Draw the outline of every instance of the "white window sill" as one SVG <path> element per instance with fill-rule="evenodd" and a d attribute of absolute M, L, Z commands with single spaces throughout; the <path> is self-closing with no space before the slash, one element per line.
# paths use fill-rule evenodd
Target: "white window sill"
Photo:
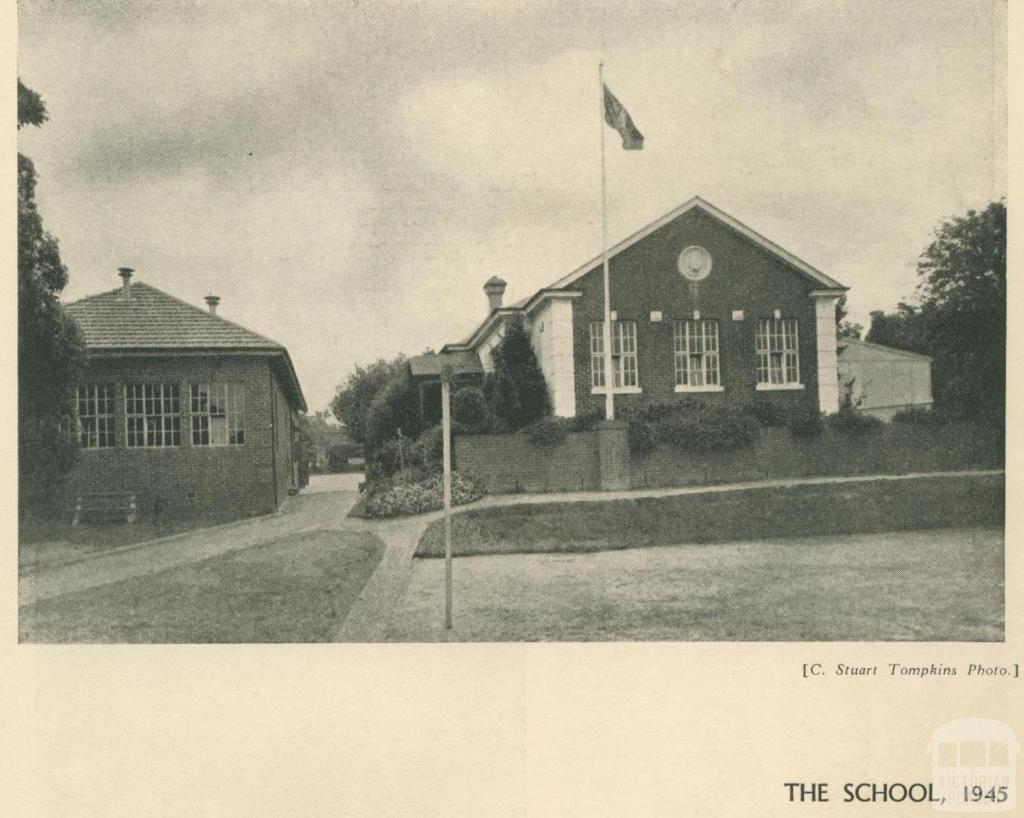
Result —
<path fill-rule="evenodd" d="M 772 384 L 768 383 L 759 383 L 755 387 L 756 391 L 781 391 L 802 390 L 805 388 L 803 383 Z"/>
<path fill-rule="evenodd" d="M 691 386 L 687 385 L 676 385 L 674 389 L 675 393 L 719 393 L 724 392 L 724 387 L 719 385 Z"/>
<path fill-rule="evenodd" d="M 627 386 L 625 387 L 617 387 L 613 388 L 613 394 L 642 394 L 642 388 L 635 386 Z M 592 395 L 606 395 L 608 390 L 604 387 L 592 387 L 591 392 Z"/>

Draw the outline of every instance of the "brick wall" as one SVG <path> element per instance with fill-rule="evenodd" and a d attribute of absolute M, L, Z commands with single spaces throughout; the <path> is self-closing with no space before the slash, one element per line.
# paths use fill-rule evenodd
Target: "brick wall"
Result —
<path fill-rule="evenodd" d="M 456 437 L 454 441 L 454 464 L 455 468 L 480 480 L 490 493 L 497 494 L 528 492 L 595 490 L 600 487 L 600 469 L 597 433 L 572 433 L 560 444 L 553 446 L 539 446 L 533 443 L 523 434 L 501 435 L 480 435 Z"/>
<path fill-rule="evenodd" d="M 610 260 L 611 306 L 619 320 L 634 320 L 637 326 L 639 384 L 643 393 L 616 395 L 616 404 L 621 408 L 657 402 L 671 402 L 687 396 L 700 400 L 741 404 L 760 399 L 789 403 L 802 401 L 817 402 L 815 306 L 808 293 L 820 286 L 700 210 L 694 208 Z M 683 395 L 675 392 L 673 321 L 691 318 L 696 309 L 703 319 L 719 320 L 720 372 L 724 392 Z M 802 391 L 756 392 L 755 332 L 758 318 L 771 318 L 777 308 L 785 318 L 798 318 Z M 603 320 L 602 271 L 598 266 L 572 286 L 583 294 L 572 302 L 577 415 L 603 408 L 604 395 L 591 395 L 590 322 Z M 677 254 L 688 245 L 705 246 L 714 261 L 710 276 L 695 286 L 677 273 Z M 732 321 L 733 310 L 743 310 L 744 320 Z M 651 311 L 661 311 L 661 322 L 651 322 Z"/>
<path fill-rule="evenodd" d="M 290 411 L 286 398 L 272 375 L 268 357 L 199 357 L 91 359 L 86 365 L 81 383 L 107 383 L 115 385 L 115 447 L 82 450 L 68 481 L 68 493 L 91 492 L 133 492 L 138 495 L 141 512 L 236 511 L 243 514 L 272 512 L 286 496 L 290 478 L 290 437 L 288 419 Z M 130 383 L 179 383 L 181 398 L 181 446 L 164 448 L 126 448 L 124 387 Z M 227 382 L 244 384 L 245 418 L 245 444 L 238 446 L 192 447 L 189 419 L 189 384 L 199 382 Z M 275 414 L 283 424 L 275 451 Z"/>

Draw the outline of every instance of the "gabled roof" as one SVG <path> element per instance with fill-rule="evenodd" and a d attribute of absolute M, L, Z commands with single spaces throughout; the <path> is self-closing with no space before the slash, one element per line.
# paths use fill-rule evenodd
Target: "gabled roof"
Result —
<path fill-rule="evenodd" d="M 906 358 L 923 361 L 933 361 L 932 357 L 927 355 L 882 345 L 860 339 L 848 338 L 840 338 L 837 345 L 840 356 L 846 347 L 858 347 L 866 351 L 876 353 L 880 358 Z"/>
<path fill-rule="evenodd" d="M 306 406 L 294 369 L 285 347 L 268 338 L 141 282 L 132 282 L 126 291 L 123 287 L 65 304 L 65 312 L 74 319 L 80 330 L 88 354 L 115 354 L 211 352 L 265 354 L 282 358 L 283 372 L 297 407 L 305 412 Z"/>
<path fill-rule="evenodd" d="M 782 248 L 763 236 L 698 196 L 689 200 L 607 250 L 610 258 L 622 252 L 665 225 L 688 212 L 695 209 L 700 209 L 734 231 L 740 234 L 810 278 L 823 288 L 844 290 L 848 288 Z M 602 256 L 598 255 L 568 275 L 550 285 L 548 289 L 559 289 L 569 286 L 602 262 Z"/>
<path fill-rule="evenodd" d="M 608 248 L 607 254 L 610 259 L 631 247 L 665 225 L 694 209 L 699 209 L 776 257 L 813 281 L 820 290 L 841 292 L 849 288 L 785 250 L 700 197 L 694 197 L 612 247 Z M 493 310 L 487 317 L 464 341 L 446 345 L 442 351 L 470 347 L 479 340 L 494 323 L 503 316 L 517 312 L 528 312 L 545 298 L 562 296 L 571 297 L 580 294 L 571 290 L 573 284 L 588 273 L 601 265 L 603 257 L 599 254 L 567 275 L 514 304 Z"/>

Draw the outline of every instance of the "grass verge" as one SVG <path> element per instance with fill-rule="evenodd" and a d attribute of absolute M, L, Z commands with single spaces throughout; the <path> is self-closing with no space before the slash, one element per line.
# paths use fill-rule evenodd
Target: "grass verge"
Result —
<path fill-rule="evenodd" d="M 1004 480 L 1001 475 L 928 478 L 801 486 L 597 502 L 558 503 L 487 508 L 454 515 L 452 523 L 453 553 L 458 556 L 518 553 L 577 553 L 646 546 L 752 540 L 817 535 L 833 535 L 980 526 L 1002 526 L 1004 515 Z M 435 521 L 424 534 L 415 553 L 422 558 L 443 556 L 443 521 Z"/>
<path fill-rule="evenodd" d="M 295 535 L 282 540 L 148 576 L 134 578 L 40 602 L 20 610 L 19 634 L 21 642 L 224 643 L 327 642 L 334 638 L 350 608 L 381 559 L 385 545 L 370 534 L 318 530 Z"/>
<path fill-rule="evenodd" d="M 177 517 L 167 517 L 157 520 L 145 518 L 131 524 L 122 522 L 102 523 L 84 523 L 73 527 L 67 519 L 54 520 L 36 516 L 19 521 L 19 567 L 42 564 L 77 556 L 92 554 L 212 526 L 250 518 L 236 513 L 222 513 Z"/>

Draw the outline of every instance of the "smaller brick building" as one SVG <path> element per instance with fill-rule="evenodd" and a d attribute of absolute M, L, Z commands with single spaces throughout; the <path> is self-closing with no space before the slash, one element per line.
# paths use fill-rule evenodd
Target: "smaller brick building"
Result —
<path fill-rule="evenodd" d="M 123 287 L 67 304 L 67 313 L 76 321 L 84 337 L 86 358 L 75 402 L 80 454 L 68 482 L 69 495 L 133 493 L 142 514 L 222 511 L 253 514 L 274 511 L 299 484 L 298 415 L 307 408 L 292 362 L 284 346 L 216 315 L 217 297 L 207 296 L 208 310 L 193 306 L 142 282 L 131 283 L 131 270 L 123 268 Z"/>
<path fill-rule="evenodd" d="M 600 256 L 513 306 L 502 305 L 505 282 L 492 276 L 484 286 L 488 301 L 488 316 L 465 341 L 445 346 L 444 352 L 473 351 L 485 369 L 491 369 L 491 350 L 498 344 L 507 318 L 521 314 L 527 325 L 558 416 L 571 416 L 602 410 L 606 398 L 604 356 L 610 345 L 616 408 L 693 399 L 740 405 L 757 401 L 804 402 L 833 413 L 839 406 L 835 306 L 847 288 L 702 199 L 694 198 L 608 250 L 612 322 L 611 345 L 604 340 L 602 264 Z"/>

